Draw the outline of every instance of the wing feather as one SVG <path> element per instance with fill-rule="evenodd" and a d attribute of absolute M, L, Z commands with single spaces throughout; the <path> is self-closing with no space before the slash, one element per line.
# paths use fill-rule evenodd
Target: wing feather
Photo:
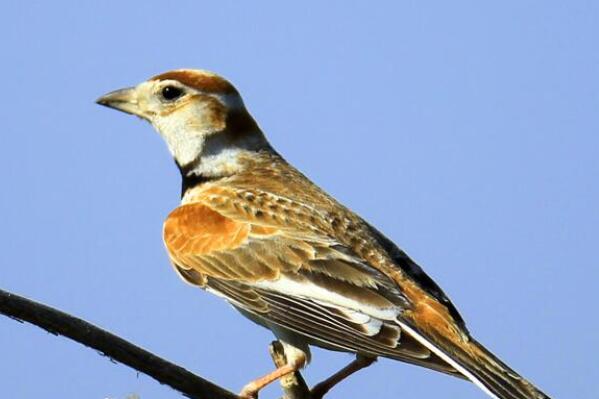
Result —
<path fill-rule="evenodd" d="M 456 370 L 409 335 L 403 334 L 400 327 L 390 322 L 379 320 L 358 312 L 334 307 L 305 298 L 300 298 L 246 286 L 238 282 L 209 279 L 211 288 L 224 293 L 233 305 L 245 313 L 252 313 L 260 323 L 268 327 L 273 324 L 300 334 L 311 339 L 313 344 L 335 350 L 357 352 L 377 356 L 383 356 L 425 367 L 463 378 Z M 378 332 L 373 335 L 373 328 L 378 328 Z"/>
<path fill-rule="evenodd" d="M 311 339 L 314 344 L 336 349 L 389 357 L 469 379 L 495 397 L 546 397 L 473 340 L 457 310 L 441 289 L 417 264 L 379 232 L 317 187 L 276 154 L 261 153 L 245 160 L 247 173 L 241 173 L 191 188 L 185 193 L 184 205 L 174 211 L 165 222 L 164 238 L 173 264 L 183 278 L 225 297 L 245 315 L 273 330 L 285 329 Z"/>
<path fill-rule="evenodd" d="M 275 216 L 269 211 L 256 211 L 255 202 L 241 204 L 213 196 L 211 201 L 186 204 L 173 211 L 164 223 L 164 241 L 174 265 L 180 276 L 190 283 L 202 286 L 226 298 L 236 307 L 261 319 L 265 325 L 274 324 L 310 338 L 316 344 L 336 349 L 394 358 L 455 375 L 460 373 L 408 334 L 404 334 L 395 320 L 400 311 L 409 308 L 410 304 L 397 284 L 380 270 L 374 268 L 348 246 L 323 233 L 325 215 L 278 198 L 273 200 L 285 216 Z M 260 209 L 273 209 L 263 203 Z"/>

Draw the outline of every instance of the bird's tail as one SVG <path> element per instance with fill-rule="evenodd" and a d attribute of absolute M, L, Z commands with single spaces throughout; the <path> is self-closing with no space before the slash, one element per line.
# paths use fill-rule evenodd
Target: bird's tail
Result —
<path fill-rule="evenodd" d="M 551 399 L 544 393 L 504 363 L 479 343 L 472 338 L 468 344 L 471 350 L 467 352 L 459 349 L 454 357 L 458 363 L 472 375 L 466 375 L 471 381 L 489 393 L 500 399 Z"/>
<path fill-rule="evenodd" d="M 467 342 L 458 345 L 449 341 L 441 340 L 435 344 L 414 330 L 409 328 L 414 336 L 433 352 L 455 368 L 467 378 L 492 397 L 496 399 L 550 399 L 550 397 L 541 391 L 495 356 L 482 345 L 472 338 Z"/>

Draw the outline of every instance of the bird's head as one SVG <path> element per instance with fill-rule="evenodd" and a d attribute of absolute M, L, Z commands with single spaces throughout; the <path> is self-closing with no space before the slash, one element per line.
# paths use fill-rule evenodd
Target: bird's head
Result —
<path fill-rule="evenodd" d="M 153 77 L 133 87 L 113 91 L 99 98 L 96 103 L 138 116 L 150 122 L 165 140 L 172 155 L 184 174 L 213 175 L 226 175 L 236 167 L 236 155 L 241 152 L 271 150 L 269 145 L 256 123 L 247 111 L 239 94 L 233 85 L 218 75 L 203 70 L 174 70 Z"/>

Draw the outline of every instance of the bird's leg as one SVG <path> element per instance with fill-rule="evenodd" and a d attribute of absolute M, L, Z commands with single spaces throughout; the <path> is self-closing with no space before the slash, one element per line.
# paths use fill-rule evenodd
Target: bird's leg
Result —
<path fill-rule="evenodd" d="M 284 399 L 310 399 L 311 395 L 310 390 L 300 372 L 296 370 L 296 372 L 288 374 L 279 379 L 280 384 L 284 394 Z M 273 341 L 268 348 L 272 359 L 276 367 L 280 367 L 288 363 L 288 358 L 285 352 L 284 345 L 279 341 Z M 290 355 L 293 355 L 292 350 Z"/>
<path fill-rule="evenodd" d="M 346 366 L 325 380 L 315 385 L 311 391 L 312 395 L 312 399 L 321 399 L 329 390 L 342 381 L 356 372 L 371 365 L 376 361 L 376 357 L 368 357 L 363 355 L 357 354 L 354 360 Z"/>
<path fill-rule="evenodd" d="M 302 368 L 306 363 L 306 356 L 300 356 L 287 363 L 279 367 L 270 373 L 262 377 L 256 379 L 245 385 L 239 395 L 242 399 L 253 399 L 257 398 L 258 393 L 262 388 L 279 379 Z"/>

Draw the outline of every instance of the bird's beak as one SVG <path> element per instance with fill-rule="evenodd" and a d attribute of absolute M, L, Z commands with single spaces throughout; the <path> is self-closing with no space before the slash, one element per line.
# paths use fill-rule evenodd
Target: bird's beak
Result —
<path fill-rule="evenodd" d="M 126 88 L 110 92 L 96 100 L 96 103 L 114 109 L 127 113 L 139 116 L 142 116 L 138 105 L 136 89 L 132 87 L 133 88 Z"/>

